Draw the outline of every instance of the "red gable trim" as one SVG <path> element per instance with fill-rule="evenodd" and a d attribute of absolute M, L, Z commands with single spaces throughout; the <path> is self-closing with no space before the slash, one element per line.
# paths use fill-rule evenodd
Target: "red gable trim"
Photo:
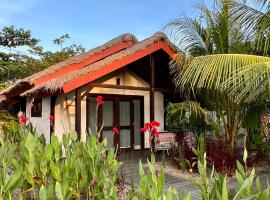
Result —
<path fill-rule="evenodd" d="M 83 62 L 71 64 L 53 73 L 43 77 L 35 81 L 34 84 L 36 86 L 40 85 L 48 81 L 56 78 L 69 72 L 77 70 L 95 62 L 104 58 L 115 53 L 124 49 L 130 46 L 134 45 L 134 42 L 128 41 L 130 42 L 123 42 L 112 47 L 102 52 L 91 56 Z"/>
<path fill-rule="evenodd" d="M 174 52 L 168 45 L 161 41 L 160 42 L 153 44 L 149 46 L 143 50 L 137 52 L 133 55 L 129 56 L 126 56 L 121 59 L 114 62 L 106 66 L 104 66 L 96 71 L 92 72 L 90 72 L 87 74 L 74 79 L 68 82 L 63 85 L 62 89 L 64 93 L 67 93 L 79 87 L 99 78 L 114 71 L 127 65 L 148 55 L 158 50 L 162 49 L 171 57 L 173 57 L 175 53 Z"/>

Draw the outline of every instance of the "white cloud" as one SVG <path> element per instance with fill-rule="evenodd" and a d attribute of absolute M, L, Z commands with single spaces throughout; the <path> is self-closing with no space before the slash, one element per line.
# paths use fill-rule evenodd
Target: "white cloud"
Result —
<path fill-rule="evenodd" d="M 10 21 L 11 17 L 19 13 L 25 13 L 32 7 L 37 3 L 37 0 L 0 0 L 0 25 L 5 25 L 9 23 L 10 23 Z"/>

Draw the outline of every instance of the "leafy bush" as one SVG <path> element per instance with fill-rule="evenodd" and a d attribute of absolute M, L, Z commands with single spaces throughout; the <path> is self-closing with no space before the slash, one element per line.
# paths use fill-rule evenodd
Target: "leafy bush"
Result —
<path fill-rule="evenodd" d="M 19 198 L 28 198 L 32 195 L 35 199 L 38 197 L 42 200 L 55 198 L 60 199 L 80 198 L 91 199 L 117 199 L 117 186 L 115 185 L 117 177 L 117 172 L 121 164 L 116 161 L 115 154 L 113 150 L 106 151 L 106 140 L 100 143 L 95 135 L 88 138 L 85 143 L 77 141 L 76 133 L 65 135 L 61 143 L 56 136 L 53 136 L 50 144 L 46 145 L 44 141 L 37 136 L 29 133 L 23 135 L 17 149 L 14 144 L 7 141 L 2 143 L 0 149 L 0 160 L 2 168 L 0 168 L 0 195 L 0 199 L 10 199 L 15 195 Z"/>

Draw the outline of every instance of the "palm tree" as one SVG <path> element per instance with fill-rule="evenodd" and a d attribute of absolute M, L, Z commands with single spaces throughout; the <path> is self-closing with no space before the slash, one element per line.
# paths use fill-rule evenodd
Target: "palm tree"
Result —
<path fill-rule="evenodd" d="M 226 0 L 226 3 L 231 6 L 231 16 L 232 20 L 238 22 L 236 23 L 241 24 L 240 29 L 244 30 L 247 36 L 249 36 L 249 40 L 252 41 L 252 53 L 269 56 L 270 52 L 270 0 L 251 0 L 253 7 L 247 4 L 240 1 Z"/>
<path fill-rule="evenodd" d="M 174 74 L 174 81 L 179 90 L 188 89 L 194 93 L 202 99 L 208 99 L 209 103 L 201 102 L 213 112 L 221 123 L 223 128 L 219 131 L 224 133 L 226 140 L 234 147 L 237 136 L 244 125 L 244 121 L 249 117 L 251 105 L 237 101 L 234 96 L 228 95 L 227 90 L 236 91 L 236 89 L 232 90 L 231 86 L 242 81 L 240 76 L 233 78 L 238 72 L 242 70 L 244 66 L 261 63 L 270 62 L 270 58 L 257 56 L 242 55 L 248 53 L 251 45 L 248 39 L 248 35 L 242 32 L 237 21 L 231 21 L 229 17 L 231 14 L 231 6 L 228 2 L 216 0 L 213 9 L 209 10 L 205 5 L 200 5 L 196 7 L 202 12 L 201 20 L 201 25 L 198 25 L 198 20 L 193 20 L 186 17 L 170 22 L 166 28 L 180 48 L 181 52 L 171 64 L 172 70 Z M 263 111 L 260 105 L 257 110 L 259 114 Z M 190 58 L 181 59 L 183 56 Z M 185 60 L 189 62 L 186 63 L 182 62 Z M 198 52 L 202 52 L 199 57 Z M 183 108 L 178 107 L 180 111 Z M 235 53 L 243 53 L 241 54 L 233 54 Z"/>

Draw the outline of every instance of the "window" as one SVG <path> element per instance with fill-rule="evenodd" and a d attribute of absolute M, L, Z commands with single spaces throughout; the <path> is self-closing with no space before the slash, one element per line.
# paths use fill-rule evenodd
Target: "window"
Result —
<path fill-rule="evenodd" d="M 31 109 L 31 117 L 42 117 L 42 99 L 34 99 Z"/>
<path fill-rule="evenodd" d="M 121 83 L 120 78 L 117 78 L 116 81 L 116 85 L 120 85 Z"/>

